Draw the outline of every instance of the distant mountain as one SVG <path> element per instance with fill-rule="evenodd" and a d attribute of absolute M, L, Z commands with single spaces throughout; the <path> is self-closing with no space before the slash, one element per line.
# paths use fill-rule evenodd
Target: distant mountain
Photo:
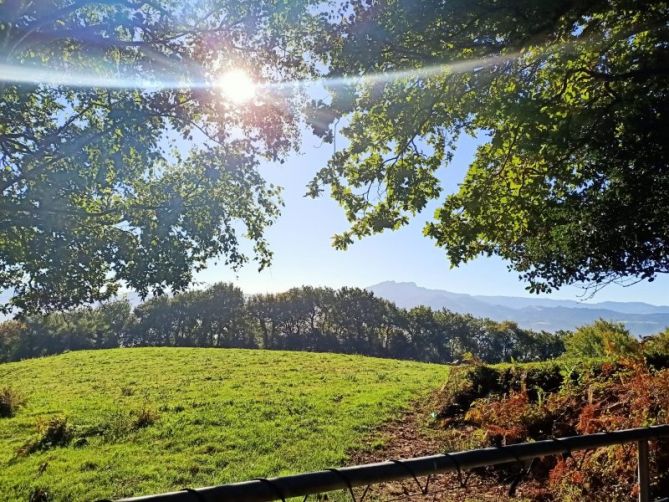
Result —
<path fill-rule="evenodd" d="M 517 322 L 519 326 L 538 330 L 555 331 L 562 329 L 572 329 L 600 318 L 624 323 L 633 334 L 640 336 L 655 333 L 669 326 L 669 306 L 659 306 L 638 302 L 617 302 L 583 303 L 578 301 L 498 296 L 470 295 L 420 287 L 411 282 L 401 282 L 387 281 L 366 288 L 379 297 L 385 298 L 404 308 L 410 308 L 421 305 L 427 306 L 437 309 L 445 308 L 460 313 L 468 313 L 478 317 L 486 317 L 498 321 L 509 320 Z"/>

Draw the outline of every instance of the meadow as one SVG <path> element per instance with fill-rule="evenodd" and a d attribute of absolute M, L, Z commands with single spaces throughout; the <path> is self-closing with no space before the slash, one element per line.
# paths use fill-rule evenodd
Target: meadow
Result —
<path fill-rule="evenodd" d="M 132 496 L 306 471 L 345 464 L 351 450 L 370 446 L 371 431 L 447 381 L 449 370 L 447 366 L 347 355 L 233 349 L 173 348 L 133 348 L 76 352 L 0 365 L 0 388 L 9 386 L 24 401 L 13 417 L 0 418 L 0 490 L 3 500 L 26 500 L 39 495 L 49 500 L 86 500 Z"/>

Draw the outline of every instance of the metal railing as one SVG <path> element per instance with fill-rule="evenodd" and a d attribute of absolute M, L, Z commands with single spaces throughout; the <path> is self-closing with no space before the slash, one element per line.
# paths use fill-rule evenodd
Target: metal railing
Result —
<path fill-rule="evenodd" d="M 669 438 L 669 424 L 645 428 L 631 429 L 552 439 L 533 442 L 435 455 L 403 460 L 395 460 L 267 479 L 258 479 L 244 482 L 124 499 L 123 502 L 222 502 L 262 502 L 308 496 L 338 490 L 348 490 L 354 500 L 361 501 L 371 485 L 386 482 L 412 478 L 420 485 L 418 478 L 437 474 L 456 471 L 460 476 L 463 471 L 474 468 L 512 463 L 523 463 L 539 457 L 561 454 L 607 446 L 634 442 L 638 443 L 638 466 L 639 502 L 650 502 L 650 481 L 648 455 L 648 440 Z M 354 487 L 366 487 L 360 498 L 356 499 L 353 492 Z"/>

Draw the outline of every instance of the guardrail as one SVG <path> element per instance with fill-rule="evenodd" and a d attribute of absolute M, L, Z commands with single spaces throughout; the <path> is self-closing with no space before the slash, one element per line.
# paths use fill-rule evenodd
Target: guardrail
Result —
<path fill-rule="evenodd" d="M 413 478 L 418 483 L 418 477 L 432 475 L 451 471 L 460 473 L 465 470 L 480 467 L 528 461 L 540 457 L 633 442 L 638 442 L 638 464 L 639 502 L 650 502 L 650 481 L 648 455 L 648 441 L 661 438 L 669 438 L 669 424 L 644 428 L 631 429 L 559 438 L 541 441 L 435 455 L 402 460 L 395 460 L 267 479 L 259 479 L 243 482 L 161 494 L 124 499 L 123 502 L 262 502 L 300 497 L 337 490 L 348 490 L 355 502 L 353 487 L 366 487 L 362 499 L 369 486 L 384 482 Z"/>

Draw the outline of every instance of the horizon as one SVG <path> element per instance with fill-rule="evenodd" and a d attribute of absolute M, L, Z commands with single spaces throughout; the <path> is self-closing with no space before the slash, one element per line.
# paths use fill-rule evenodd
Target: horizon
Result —
<path fill-rule="evenodd" d="M 202 282 L 196 283 L 188 290 L 201 290 L 212 286 L 219 282 L 223 282 L 230 283 L 237 287 L 239 287 L 246 296 L 252 296 L 258 294 L 274 294 L 284 292 L 294 288 L 310 287 L 319 288 L 331 288 L 336 289 L 348 287 L 370 290 L 379 286 L 389 284 L 400 285 L 408 285 L 420 289 L 433 292 L 445 293 L 486 299 L 502 298 L 524 300 L 536 300 L 563 302 L 575 302 L 578 304 L 593 306 L 610 303 L 618 304 L 632 304 L 637 303 L 654 307 L 665 307 L 669 308 L 669 303 L 656 303 L 634 300 L 625 301 L 613 300 L 598 300 L 596 297 L 583 301 L 577 299 L 563 298 L 557 298 L 550 295 L 530 295 L 526 296 L 512 295 L 484 294 L 475 294 L 447 289 L 427 287 L 414 281 L 399 281 L 390 279 L 381 281 L 376 283 L 364 285 L 357 285 L 345 284 L 338 286 L 333 286 L 318 284 L 309 284 L 307 283 L 295 284 L 284 289 L 269 290 L 261 291 L 249 291 L 240 285 L 238 281 L 232 280 L 225 280 L 209 282 Z M 137 295 L 137 293 L 131 290 L 124 289 L 120 291 L 118 297 L 133 295 Z M 148 300 L 151 296 L 150 294 L 146 299 Z M 574 308 L 579 307 L 576 304 Z M 375 296 L 379 296 L 375 292 Z M 179 294 L 179 292 L 173 294 Z"/>

